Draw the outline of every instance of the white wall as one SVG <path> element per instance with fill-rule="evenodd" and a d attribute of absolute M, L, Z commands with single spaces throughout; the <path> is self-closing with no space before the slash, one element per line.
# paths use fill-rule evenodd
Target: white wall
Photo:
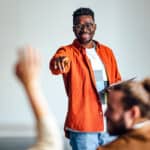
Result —
<path fill-rule="evenodd" d="M 11 127 L 13 125 L 33 125 L 33 116 L 23 89 L 17 80 L 14 75 L 13 68 L 16 58 L 17 48 L 23 45 L 29 44 L 40 49 L 40 51 L 43 56 L 43 66 L 41 76 L 41 82 L 46 96 L 47 96 L 50 107 L 56 116 L 61 126 L 63 125 L 64 120 L 67 107 L 67 99 L 65 93 L 61 76 L 53 76 L 49 71 L 48 66 L 49 60 L 59 46 L 71 43 L 74 38 L 74 34 L 72 32 L 72 14 L 75 9 L 82 6 L 87 7 L 91 7 L 95 12 L 97 27 L 95 38 L 113 49 L 116 56 L 121 73 L 124 79 L 134 76 L 141 78 L 150 75 L 150 63 L 149 59 L 150 53 L 150 12 L 149 8 L 150 4 L 150 0 L 94 0 L 90 1 L 72 0 L 17 0 L 0 0 L 0 75 L 0 127 L 6 125 Z"/>

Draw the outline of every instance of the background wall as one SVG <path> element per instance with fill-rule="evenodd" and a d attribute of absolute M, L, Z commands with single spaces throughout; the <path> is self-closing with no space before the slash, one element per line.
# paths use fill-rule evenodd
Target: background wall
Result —
<path fill-rule="evenodd" d="M 51 109 L 58 120 L 60 126 L 63 126 L 65 116 L 67 108 L 67 101 L 61 76 L 53 76 L 48 69 L 49 61 L 57 48 L 63 45 L 71 43 L 74 38 L 74 35 L 72 31 L 72 14 L 75 9 L 82 6 L 91 8 L 95 11 L 95 15 L 97 27 L 95 38 L 105 44 L 112 48 L 116 56 L 122 77 L 125 79 L 135 76 L 139 79 L 144 77 L 150 75 L 150 63 L 149 59 L 150 53 L 150 8 L 149 10 L 150 0 L 112 0 L 114 1 L 106 0 L 91 0 L 93 1 L 70 0 L 0 0 L 0 127 L 1 135 L 11 135 L 13 131 L 22 130 L 21 134 L 30 134 L 25 129 L 29 129 L 34 123 L 34 117 L 30 108 L 24 91 L 14 75 L 13 67 L 16 60 L 17 48 L 23 45 L 27 45 L 29 44 L 39 49 L 43 57 L 43 65 L 41 75 L 41 83 Z"/>

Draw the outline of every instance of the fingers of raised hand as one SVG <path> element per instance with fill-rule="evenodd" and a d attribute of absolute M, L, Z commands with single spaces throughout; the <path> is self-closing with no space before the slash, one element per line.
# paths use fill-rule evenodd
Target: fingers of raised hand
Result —
<path fill-rule="evenodd" d="M 40 65 L 41 61 L 41 58 L 39 53 L 37 49 L 33 48 L 30 46 L 26 47 L 24 47 L 20 49 L 19 50 L 19 60 L 20 64 L 21 62 L 25 64 L 23 65 L 27 65 L 29 67 L 33 65 L 36 66 L 36 65 Z"/>
<path fill-rule="evenodd" d="M 33 77 L 34 76 L 38 76 L 39 71 L 41 66 L 41 57 L 37 49 L 35 49 L 30 46 L 26 47 L 24 47 L 19 49 L 18 58 L 18 60 L 16 64 L 16 74 L 18 77 L 23 78 L 25 76 L 27 78 L 31 76 Z"/>

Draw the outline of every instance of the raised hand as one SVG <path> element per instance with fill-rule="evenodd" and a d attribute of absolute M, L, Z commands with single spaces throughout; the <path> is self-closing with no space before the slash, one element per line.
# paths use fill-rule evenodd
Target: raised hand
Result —
<path fill-rule="evenodd" d="M 16 65 L 16 69 L 15 67 L 17 77 L 19 78 L 21 82 L 25 85 L 29 83 L 30 82 L 37 81 L 38 75 L 39 77 L 39 73 L 41 66 L 41 59 L 40 55 L 37 50 L 31 47 L 25 47 L 27 48 L 23 48 L 19 49 L 18 57 L 19 57 L 17 62 Z"/>

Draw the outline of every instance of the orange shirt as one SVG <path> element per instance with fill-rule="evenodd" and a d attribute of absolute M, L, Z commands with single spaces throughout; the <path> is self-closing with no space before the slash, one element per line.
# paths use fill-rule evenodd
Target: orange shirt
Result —
<path fill-rule="evenodd" d="M 82 132 L 99 132 L 104 130 L 103 115 L 102 108 L 96 88 L 96 83 L 93 70 L 90 61 L 87 56 L 86 53 L 85 48 L 82 47 L 76 39 L 72 44 L 59 48 L 55 55 L 53 57 L 50 62 L 50 70 L 51 70 L 53 74 L 60 74 L 60 71 L 55 69 L 54 66 L 54 59 L 60 56 L 66 56 L 71 60 L 70 65 L 68 65 L 66 69 L 65 67 L 66 72 L 62 74 L 63 76 L 66 91 L 69 101 L 68 100 L 69 105 L 65 124 L 65 129 L 68 128 Z M 121 79 L 117 66 L 117 64 L 114 56 L 112 50 L 105 46 L 95 41 L 96 45 L 96 51 L 98 55 L 102 61 L 106 70 L 107 77 L 110 84 L 116 82 Z"/>

